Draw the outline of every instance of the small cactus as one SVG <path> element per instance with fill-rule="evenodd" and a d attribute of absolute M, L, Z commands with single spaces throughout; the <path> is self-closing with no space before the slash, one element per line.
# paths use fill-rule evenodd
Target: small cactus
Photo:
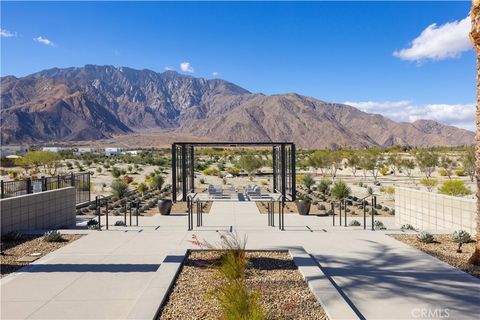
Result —
<path fill-rule="evenodd" d="M 349 226 L 359 226 L 362 224 L 357 220 L 352 220 L 349 222 Z"/>
<path fill-rule="evenodd" d="M 378 220 L 375 220 L 374 223 L 374 229 L 377 230 L 386 230 L 386 228 L 384 224 L 382 224 L 384 223 Z"/>
<path fill-rule="evenodd" d="M 48 242 L 59 242 L 63 240 L 61 234 L 61 233 L 56 230 L 51 230 L 44 233 L 44 240 Z"/>
<path fill-rule="evenodd" d="M 403 224 L 401 227 L 402 232 L 403 231 L 408 230 L 415 230 L 413 226 L 409 224 Z"/>
<path fill-rule="evenodd" d="M 119 220 L 117 220 L 114 225 L 117 226 L 125 226 L 127 225 L 123 222 L 125 221 Z"/>
<path fill-rule="evenodd" d="M 456 230 L 452 235 L 452 239 L 454 242 L 461 243 L 466 243 L 470 241 L 471 239 L 471 237 L 469 233 L 464 230 Z"/>
<path fill-rule="evenodd" d="M 426 243 L 432 243 L 434 240 L 434 236 L 428 232 L 426 231 L 422 231 L 417 235 L 417 239 L 421 242 Z"/>

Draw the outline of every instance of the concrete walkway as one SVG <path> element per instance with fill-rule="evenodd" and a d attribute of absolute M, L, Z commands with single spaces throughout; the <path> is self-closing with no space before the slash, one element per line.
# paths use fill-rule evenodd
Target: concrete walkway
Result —
<path fill-rule="evenodd" d="M 302 216 L 291 214 L 285 214 L 286 231 L 279 231 L 277 227 L 267 227 L 267 215 L 259 213 L 254 202 L 215 202 L 209 214 L 204 214 L 204 226 L 190 232 L 186 231 L 187 215 L 140 217 L 139 227 L 113 227 L 108 231 L 93 231 L 79 240 L 42 258 L 22 272 L 11 275 L 1 280 L 1 319 L 33 318 L 92 319 L 125 319 L 134 305 L 151 282 L 156 270 L 169 252 L 192 247 L 190 241 L 194 233 L 198 238 L 214 242 L 219 240 L 219 231 L 233 230 L 248 237 L 247 248 L 252 249 L 305 249 L 318 263 L 343 294 L 357 309 L 359 318 L 370 319 L 388 319 L 445 318 L 447 313 L 451 319 L 477 319 L 480 312 L 480 280 L 451 267 L 378 231 L 366 231 L 361 227 L 332 227 L 331 217 Z M 380 218 L 392 233 L 394 218 Z"/>

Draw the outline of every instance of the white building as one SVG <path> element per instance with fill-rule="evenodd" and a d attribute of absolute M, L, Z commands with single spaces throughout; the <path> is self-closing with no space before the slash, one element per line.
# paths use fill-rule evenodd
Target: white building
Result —
<path fill-rule="evenodd" d="M 133 155 L 131 156 L 136 156 L 142 153 L 144 151 L 140 150 L 128 150 L 124 152 L 124 154 Z"/>
<path fill-rule="evenodd" d="M 5 157 L 11 155 L 21 155 L 25 154 L 28 150 L 28 146 L 15 146 L 11 145 L 13 146 L 1 146 L 0 149 L 0 157 Z"/>
<path fill-rule="evenodd" d="M 105 148 L 105 156 L 121 155 L 124 154 L 122 149 L 120 148 Z"/>
<path fill-rule="evenodd" d="M 61 148 L 57 147 L 44 147 L 43 146 L 42 151 L 47 151 L 55 153 L 57 153 L 62 150 Z"/>

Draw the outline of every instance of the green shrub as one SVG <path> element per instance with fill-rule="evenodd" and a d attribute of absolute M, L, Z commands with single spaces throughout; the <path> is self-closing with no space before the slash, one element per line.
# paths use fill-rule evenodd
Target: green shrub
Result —
<path fill-rule="evenodd" d="M 465 169 L 461 168 L 462 169 L 458 169 L 454 171 L 457 176 L 465 176 Z"/>
<path fill-rule="evenodd" d="M 204 170 L 203 169 L 203 174 L 206 175 L 216 175 L 220 174 L 220 171 L 216 168 L 210 167 L 208 168 Z"/>
<path fill-rule="evenodd" d="M 420 180 L 420 183 L 427 188 L 428 191 L 432 191 L 434 187 L 438 184 L 438 181 L 435 179 L 428 178 L 424 178 Z"/>
<path fill-rule="evenodd" d="M 472 193 L 471 189 L 465 185 L 464 181 L 460 180 L 448 180 L 450 181 L 446 181 L 443 185 L 438 188 L 439 193 L 454 196 L 461 196 L 468 195 Z"/>
<path fill-rule="evenodd" d="M 379 171 L 379 173 L 383 175 L 387 175 L 389 172 L 389 168 L 387 167 L 382 167 Z"/>
<path fill-rule="evenodd" d="M 45 232 L 43 237 L 45 241 L 50 242 L 58 242 L 63 241 L 63 239 L 61 235 L 61 233 L 56 230 L 51 230 L 46 232 Z"/>
<path fill-rule="evenodd" d="M 404 224 L 401 226 L 401 230 L 403 231 L 408 230 L 415 230 L 415 229 L 412 225 L 408 224 Z"/>
<path fill-rule="evenodd" d="M 469 233 L 463 230 L 456 230 L 452 235 L 452 239 L 454 242 L 461 243 L 468 243 L 471 239 L 471 237 Z"/>
<path fill-rule="evenodd" d="M 446 170 L 442 168 L 438 170 L 438 174 L 443 177 L 447 176 L 448 174 L 447 170 Z"/>
<path fill-rule="evenodd" d="M 349 226 L 361 226 L 361 223 L 357 220 L 352 220 L 349 222 Z"/>
<path fill-rule="evenodd" d="M 428 232 L 426 231 L 422 231 L 417 235 L 417 239 L 421 242 L 426 243 L 432 243 L 434 240 L 434 236 Z"/>
<path fill-rule="evenodd" d="M 111 187 L 113 196 L 119 199 L 123 198 L 127 192 L 128 190 L 128 184 L 118 179 L 116 179 L 112 181 Z"/>
<path fill-rule="evenodd" d="M 343 180 L 337 180 L 339 181 L 335 181 L 331 190 L 331 193 L 333 197 L 339 200 L 341 199 L 345 199 L 347 197 L 351 194 L 351 190 Z"/>
<path fill-rule="evenodd" d="M 384 222 L 378 221 L 380 220 L 375 220 L 374 223 L 374 229 L 377 230 L 386 230 L 386 228 L 383 223 Z"/>

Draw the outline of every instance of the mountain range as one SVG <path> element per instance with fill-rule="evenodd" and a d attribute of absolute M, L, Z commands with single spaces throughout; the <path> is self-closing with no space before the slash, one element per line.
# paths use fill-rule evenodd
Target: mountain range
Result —
<path fill-rule="evenodd" d="M 109 138 L 121 135 L 136 135 L 157 130 L 161 136 L 187 136 L 196 139 L 215 141 L 292 141 L 302 148 L 390 146 L 395 145 L 424 146 L 441 146 L 468 145 L 474 143 L 474 132 L 428 120 L 420 120 L 410 123 L 393 121 L 381 115 L 363 112 L 349 105 L 327 102 L 293 93 L 270 95 L 251 92 L 225 80 L 196 78 L 171 71 L 160 73 L 149 70 L 137 70 L 125 67 L 87 65 L 83 67 L 49 69 L 20 78 L 9 76 L 0 78 L 1 94 L 1 144 L 89 141 Z"/>

